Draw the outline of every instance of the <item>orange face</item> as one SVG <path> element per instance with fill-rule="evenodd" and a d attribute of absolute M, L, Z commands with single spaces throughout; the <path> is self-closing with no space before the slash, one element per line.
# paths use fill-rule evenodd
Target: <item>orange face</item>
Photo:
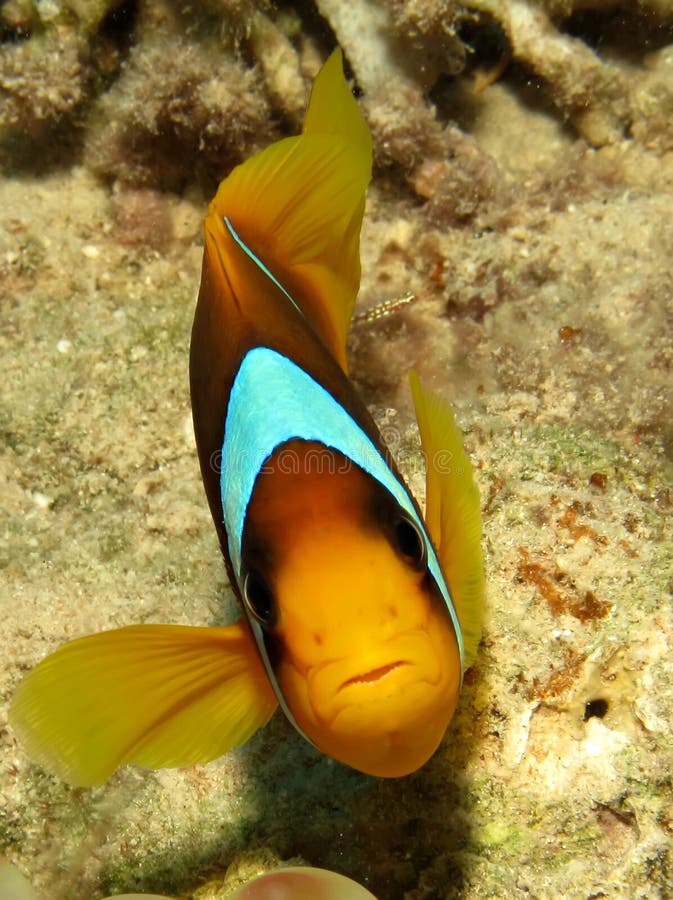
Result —
<path fill-rule="evenodd" d="M 460 686 L 460 658 L 455 634 L 442 597 L 427 570 L 424 538 L 407 516 L 367 474 L 337 454 L 311 443 L 290 442 L 274 455 L 259 477 L 247 512 L 244 542 L 245 602 L 265 627 L 270 656 L 282 694 L 299 727 L 321 751 L 361 771 L 378 776 L 400 776 L 418 769 L 437 748 L 455 708 Z"/>

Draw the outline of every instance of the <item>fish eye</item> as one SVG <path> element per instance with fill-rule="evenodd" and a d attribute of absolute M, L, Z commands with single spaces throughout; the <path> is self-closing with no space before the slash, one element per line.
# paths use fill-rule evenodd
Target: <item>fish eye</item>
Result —
<path fill-rule="evenodd" d="M 427 553 L 426 544 L 424 536 L 414 521 L 406 515 L 399 514 L 393 525 L 393 541 L 398 552 L 409 565 L 418 570 L 423 569 L 426 563 Z"/>
<path fill-rule="evenodd" d="M 243 596 L 244 602 L 251 615 L 265 627 L 271 627 L 275 618 L 275 606 L 273 594 L 268 584 L 262 575 L 252 569 L 246 573 L 243 585 Z"/>

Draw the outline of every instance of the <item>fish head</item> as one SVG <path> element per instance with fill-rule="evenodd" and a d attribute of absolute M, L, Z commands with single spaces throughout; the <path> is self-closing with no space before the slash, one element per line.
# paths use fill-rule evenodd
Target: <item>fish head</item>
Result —
<path fill-rule="evenodd" d="M 406 775 L 422 766 L 436 749 L 455 710 L 461 683 L 460 649 L 446 603 L 428 567 L 428 538 L 415 520 L 382 488 L 358 470 L 354 479 L 325 478 L 320 486 L 313 485 L 315 515 L 289 519 L 270 552 L 256 554 L 256 565 L 249 566 L 244 583 L 244 602 L 263 626 L 265 647 L 282 700 L 301 732 L 323 752 L 365 773 L 386 777 Z M 297 481 L 286 502 L 290 508 L 303 489 Z"/>

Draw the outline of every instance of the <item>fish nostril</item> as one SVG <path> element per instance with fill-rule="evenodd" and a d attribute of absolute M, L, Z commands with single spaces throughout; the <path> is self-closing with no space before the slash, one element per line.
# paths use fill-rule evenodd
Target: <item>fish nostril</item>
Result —
<path fill-rule="evenodd" d="M 357 675 L 349 679 L 342 683 L 340 690 L 345 688 L 354 684 L 364 684 L 377 682 L 391 672 L 404 665 L 408 665 L 408 662 L 404 660 L 399 660 L 394 662 L 368 671 Z"/>

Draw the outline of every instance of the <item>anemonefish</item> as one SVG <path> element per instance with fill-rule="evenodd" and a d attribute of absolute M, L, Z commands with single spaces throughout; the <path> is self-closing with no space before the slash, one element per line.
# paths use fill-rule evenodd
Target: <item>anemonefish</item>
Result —
<path fill-rule="evenodd" d="M 372 162 L 371 136 L 343 75 L 341 53 L 336 50 L 317 74 L 301 135 L 279 141 L 237 167 L 221 184 L 206 217 L 202 277 L 192 334 L 190 368 L 193 419 L 204 485 L 232 585 L 240 601 L 243 616 L 229 627 L 131 626 L 71 641 L 41 662 L 20 684 L 11 708 L 11 722 L 35 760 L 77 786 L 101 782 L 122 764 L 134 763 L 151 768 L 206 763 L 245 741 L 281 706 L 293 726 L 320 751 L 366 774 L 398 777 L 420 768 L 435 751 L 455 710 L 465 669 L 474 661 L 479 640 L 483 586 L 478 492 L 450 408 L 411 375 L 411 386 L 426 463 L 427 505 L 425 521 L 347 374 L 345 343 L 360 278 L 359 238 Z"/>

